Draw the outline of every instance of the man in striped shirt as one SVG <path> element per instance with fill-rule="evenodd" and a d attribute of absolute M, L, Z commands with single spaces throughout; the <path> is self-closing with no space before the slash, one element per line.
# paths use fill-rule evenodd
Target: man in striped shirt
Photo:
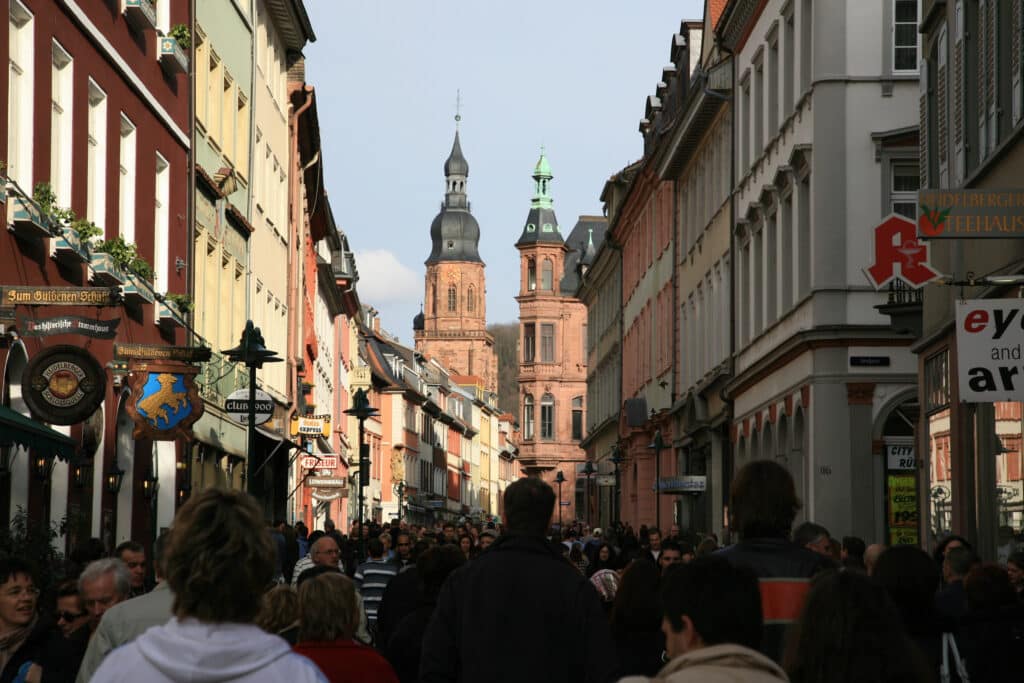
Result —
<path fill-rule="evenodd" d="M 354 578 L 356 585 L 361 593 L 369 627 L 371 634 L 375 632 L 377 613 L 384 591 L 392 577 L 398 573 L 398 565 L 387 561 L 384 557 L 384 547 L 382 542 L 376 538 L 368 540 L 367 547 L 369 559 L 357 567 Z"/>

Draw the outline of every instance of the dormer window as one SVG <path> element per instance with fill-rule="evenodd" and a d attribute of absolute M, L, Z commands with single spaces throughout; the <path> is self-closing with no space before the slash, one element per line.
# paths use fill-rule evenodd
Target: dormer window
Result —
<path fill-rule="evenodd" d="M 532 223 L 528 223 L 526 227 L 527 232 L 532 233 L 536 231 L 536 226 Z"/>
<path fill-rule="evenodd" d="M 455 246 L 455 244 L 453 240 L 449 240 L 447 243 L 447 247 L 449 250 L 453 250 Z"/>
<path fill-rule="evenodd" d="M 548 233 L 550 233 L 554 231 L 554 226 L 550 223 L 544 223 L 543 226 L 543 232 Z"/>

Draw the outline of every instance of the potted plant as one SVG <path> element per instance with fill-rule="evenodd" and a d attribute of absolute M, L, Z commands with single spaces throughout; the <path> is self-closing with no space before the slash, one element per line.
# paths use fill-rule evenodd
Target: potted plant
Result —
<path fill-rule="evenodd" d="M 158 322 L 165 325 L 183 327 L 184 323 L 185 315 L 192 307 L 191 299 L 185 294 L 170 293 L 163 295 L 159 308 L 159 318 Z"/>
<path fill-rule="evenodd" d="M 172 76 L 178 73 L 188 73 L 188 57 L 186 51 L 191 47 L 191 37 L 188 27 L 182 23 L 171 28 L 166 35 L 157 37 L 159 48 L 158 53 L 162 68 L 167 74 Z"/>

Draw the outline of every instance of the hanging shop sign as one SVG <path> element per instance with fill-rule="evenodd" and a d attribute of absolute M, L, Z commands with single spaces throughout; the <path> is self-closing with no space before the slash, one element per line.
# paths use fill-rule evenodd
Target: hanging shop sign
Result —
<path fill-rule="evenodd" d="M 13 285 L 0 285 L 0 303 L 9 306 L 23 305 L 28 306 L 54 305 L 73 306 L 121 306 L 120 287 L 53 287 Z"/>
<path fill-rule="evenodd" d="M 890 474 L 887 478 L 888 487 L 889 529 L 890 545 L 918 545 L 918 526 L 919 516 L 916 477 L 912 475 Z"/>
<path fill-rule="evenodd" d="M 960 301 L 956 303 L 958 387 L 961 402 L 986 403 L 998 401 L 1024 401 L 1024 300 L 1014 298 Z"/>
<path fill-rule="evenodd" d="M 18 328 L 24 337 L 45 337 L 66 334 L 80 335 L 102 339 L 113 339 L 116 335 L 121 319 L 117 318 L 106 320 L 89 319 L 78 316 L 63 316 L 39 319 L 20 318 Z"/>
<path fill-rule="evenodd" d="M 328 413 L 321 415 L 304 416 L 292 415 L 290 426 L 290 432 L 292 436 L 318 436 L 329 437 L 331 428 L 331 417 Z"/>
<path fill-rule="evenodd" d="M 916 470 L 916 460 L 914 452 L 914 447 L 911 445 L 903 445 L 889 444 L 885 446 L 887 467 L 888 470 Z"/>
<path fill-rule="evenodd" d="M 347 487 L 347 479 L 340 477 L 325 477 L 308 477 L 305 482 L 307 486 L 316 488 L 327 489 L 339 489 Z"/>
<path fill-rule="evenodd" d="M 990 190 L 969 189 L 943 190 L 923 189 L 918 192 L 919 215 L 918 222 L 918 234 L 925 239 L 962 239 L 995 238 L 1000 239 L 1024 237 L 1024 190 L 1018 189 Z"/>
<path fill-rule="evenodd" d="M 146 360 L 173 361 L 187 363 L 197 363 L 210 361 L 213 351 L 208 347 L 183 347 L 162 345 L 128 344 L 115 343 L 113 350 L 114 358 L 120 360 Z"/>
<path fill-rule="evenodd" d="M 126 403 L 126 410 L 135 423 L 134 437 L 156 440 L 173 440 L 178 437 L 191 438 L 191 427 L 204 413 L 204 405 L 194 381 L 195 376 L 199 371 L 199 367 L 179 362 L 143 362 L 133 361 L 129 367 L 128 383 L 130 395 Z"/>
<path fill-rule="evenodd" d="M 244 425 L 248 425 L 249 411 L 249 388 L 245 388 L 234 391 L 226 398 L 224 409 L 232 419 Z M 255 397 L 255 425 L 261 425 L 267 422 L 273 417 L 274 407 L 273 398 L 265 392 L 256 388 Z"/>
<path fill-rule="evenodd" d="M 59 345 L 47 348 L 32 358 L 24 371 L 22 378 L 23 397 L 33 416 L 50 424 L 69 425 L 82 422 L 95 412 L 106 396 L 106 372 L 97 360 L 85 350 L 72 345 Z"/>
<path fill-rule="evenodd" d="M 702 493 L 706 491 L 706 476 L 681 476 L 662 478 L 658 480 L 656 489 L 659 493 L 668 494 L 691 494 Z"/>
<path fill-rule="evenodd" d="M 941 273 L 930 265 L 930 245 L 917 239 L 917 227 L 912 220 L 897 214 L 890 214 L 873 230 L 874 249 L 874 262 L 863 271 L 872 285 L 877 290 L 881 290 L 894 281 L 902 282 L 912 289 L 918 289 L 928 283 L 941 277 Z"/>
<path fill-rule="evenodd" d="M 339 499 L 347 496 L 347 489 L 313 489 L 311 492 L 311 498 L 320 502 L 327 502 Z"/>
<path fill-rule="evenodd" d="M 333 455 L 322 455 L 320 456 L 312 455 L 301 457 L 300 464 L 303 469 L 312 470 L 329 470 L 337 468 L 339 463 L 338 457 Z"/>

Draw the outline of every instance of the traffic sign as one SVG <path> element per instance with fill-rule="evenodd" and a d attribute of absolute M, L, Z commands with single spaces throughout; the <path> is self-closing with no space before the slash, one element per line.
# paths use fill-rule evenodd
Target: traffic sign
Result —
<path fill-rule="evenodd" d="M 224 409 L 232 419 L 244 425 L 248 425 L 249 397 L 249 388 L 243 388 L 231 393 L 225 402 Z M 273 415 L 274 401 L 269 394 L 261 390 L 257 389 L 255 393 L 256 400 L 255 413 L 255 424 L 260 425 L 269 421 Z"/>

